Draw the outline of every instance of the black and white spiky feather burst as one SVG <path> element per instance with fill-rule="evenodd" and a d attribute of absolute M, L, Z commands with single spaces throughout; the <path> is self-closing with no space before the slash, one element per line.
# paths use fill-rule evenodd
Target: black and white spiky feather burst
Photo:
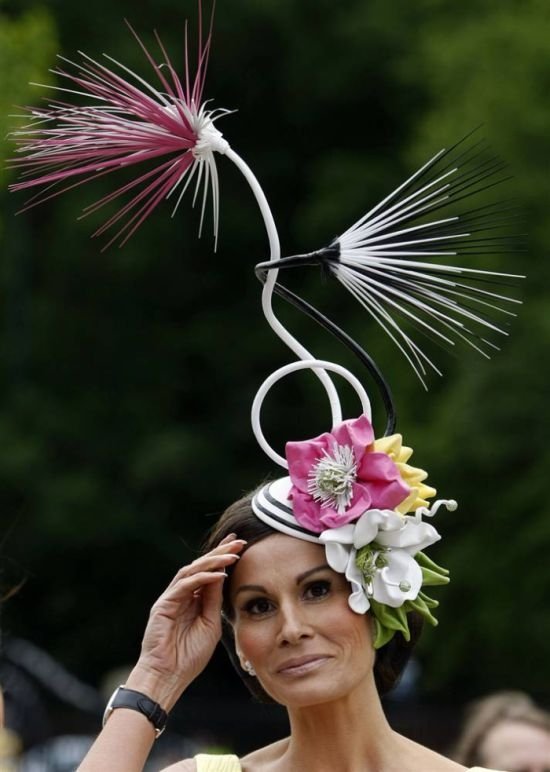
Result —
<path fill-rule="evenodd" d="M 509 179 L 504 162 L 490 152 L 483 139 L 473 143 L 466 138 L 448 150 L 442 149 L 409 178 L 325 248 L 306 255 L 298 255 L 258 266 L 259 275 L 264 276 L 267 269 L 319 262 L 356 298 L 398 346 L 424 384 L 428 367 L 442 373 L 407 331 L 407 325 L 448 347 L 458 340 L 464 341 L 486 357 L 499 346 L 489 338 L 507 335 L 507 319 L 516 315 L 510 308 L 520 300 L 496 290 L 495 285 L 511 285 L 522 276 L 469 266 L 472 258 L 522 251 L 522 238 L 515 232 L 518 214 L 512 201 L 486 201 L 487 191 Z"/>

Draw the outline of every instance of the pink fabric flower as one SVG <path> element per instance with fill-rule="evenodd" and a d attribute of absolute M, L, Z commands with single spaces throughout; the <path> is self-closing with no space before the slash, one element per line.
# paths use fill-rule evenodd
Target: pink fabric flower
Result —
<path fill-rule="evenodd" d="M 403 480 L 396 465 L 386 453 L 373 451 L 374 434 L 370 421 L 363 415 L 358 418 L 345 421 L 334 429 L 308 441 L 286 443 L 286 454 L 292 486 L 290 493 L 295 518 L 303 526 L 315 532 L 344 525 L 357 519 L 369 509 L 395 509 L 410 493 L 410 488 Z"/>

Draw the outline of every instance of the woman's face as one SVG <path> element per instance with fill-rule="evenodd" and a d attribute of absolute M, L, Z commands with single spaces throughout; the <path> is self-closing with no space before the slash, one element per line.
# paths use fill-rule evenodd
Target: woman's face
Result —
<path fill-rule="evenodd" d="M 264 539 L 248 549 L 237 564 L 231 579 L 230 598 L 234 611 L 234 632 L 237 651 L 242 663 L 249 661 L 266 692 L 281 704 L 298 707 L 322 703 L 343 697 L 373 678 L 374 650 L 372 644 L 369 617 L 356 614 L 348 606 L 350 587 L 344 576 L 333 571 L 327 564 L 323 546 L 281 534 L 275 534 Z"/>

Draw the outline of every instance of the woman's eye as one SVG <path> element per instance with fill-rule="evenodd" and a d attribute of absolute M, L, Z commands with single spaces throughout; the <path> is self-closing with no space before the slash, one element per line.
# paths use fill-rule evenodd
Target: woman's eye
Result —
<path fill-rule="evenodd" d="M 255 599 L 252 599 L 246 603 L 244 608 L 247 613 L 251 615 L 262 615 L 268 613 L 272 610 L 272 603 L 268 599 L 264 598 L 259 598 Z"/>
<path fill-rule="evenodd" d="M 329 581 L 325 580 L 319 580 L 314 582 L 313 582 L 306 587 L 305 593 L 306 597 L 314 599 L 322 598 L 329 594 L 331 586 Z"/>

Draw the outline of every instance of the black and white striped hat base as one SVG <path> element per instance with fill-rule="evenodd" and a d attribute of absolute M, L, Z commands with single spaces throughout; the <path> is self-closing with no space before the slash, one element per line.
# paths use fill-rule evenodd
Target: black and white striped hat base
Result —
<path fill-rule="evenodd" d="M 300 525 L 293 515 L 292 504 L 288 497 L 292 486 L 291 478 L 287 476 L 269 483 L 262 487 L 254 496 L 252 502 L 252 510 L 259 519 L 279 532 L 304 540 L 320 544 L 319 535 Z"/>

